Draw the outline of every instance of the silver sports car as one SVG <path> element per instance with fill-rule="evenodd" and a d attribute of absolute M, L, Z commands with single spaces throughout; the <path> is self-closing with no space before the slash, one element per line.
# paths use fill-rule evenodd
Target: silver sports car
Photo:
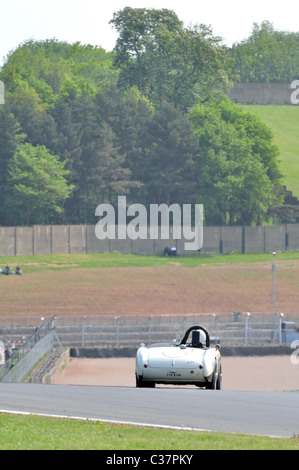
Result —
<path fill-rule="evenodd" d="M 136 358 L 136 387 L 153 387 L 157 384 L 194 385 L 208 389 L 220 390 L 222 377 L 220 346 L 215 344 L 214 348 L 210 346 L 210 337 L 207 329 L 201 326 L 192 326 L 186 332 L 182 340 L 173 340 L 173 344 L 154 344 L 146 348 L 143 343 L 137 351 Z"/>

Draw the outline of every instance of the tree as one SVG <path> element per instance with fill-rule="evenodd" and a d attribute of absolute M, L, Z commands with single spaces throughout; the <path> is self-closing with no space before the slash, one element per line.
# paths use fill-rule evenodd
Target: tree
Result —
<path fill-rule="evenodd" d="M 67 172 L 64 167 L 64 163 L 60 162 L 57 156 L 52 155 L 44 146 L 38 146 L 34 147 L 30 144 L 26 143 L 19 145 L 16 152 L 10 162 L 9 167 L 9 177 L 8 182 L 11 190 L 6 200 L 6 204 L 10 209 L 12 214 L 22 214 L 17 223 L 21 221 L 27 225 L 31 222 L 34 213 L 43 214 L 42 222 L 49 222 L 50 216 L 54 213 L 62 213 L 62 204 L 70 195 L 72 188 L 66 181 Z"/>
<path fill-rule="evenodd" d="M 235 79 L 244 82 L 276 82 L 291 83 L 294 79 L 299 78 L 298 72 L 299 68 L 299 33 L 277 31 L 269 21 L 264 21 L 260 25 L 254 22 L 251 35 L 245 40 L 233 45 L 229 53 L 232 60 L 232 71 Z"/>
<path fill-rule="evenodd" d="M 193 157 L 197 148 L 197 143 L 194 137 L 192 127 L 188 117 L 184 115 L 172 105 L 168 103 L 164 103 L 154 114 L 149 124 L 148 137 L 148 152 L 142 162 L 143 175 L 142 179 L 146 193 L 147 202 L 162 203 L 170 204 L 175 203 L 189 203 L 194 202 L 194 198 Z"/>
<path fill-rule="evenodd" d="M 253 154 L 257 160 L 260 160 L 269 178 L 280 186 L 280 179 L 282 176 L 279 169 L 278 159 L 279 155 L 279 147 L 273 143 L 273 131 L 257 117 L 253 113 L 247 112 L 242 108 L 233 104 L 228 98 L 223 99 L 219 102 L 215 102 L 213 109 L 225 122 L 232 125 L 238 130 L 238 134 L 244 138 L 246 138 Z"/>
<path fill-rule="evenodd" d="M 55 41 L 27 41 L 10 54 L 0 73 L 6 88 L 6 104 L 0 109 L 0 224 L 45 223 L 95 223 L 94 209 L 100 202 L 116 203 L 118 195 L 126 195 L 128 201 L 143 203 L 183 203 L 205 202 L 207 223 L 260 223 L 268 217 L 267 206 L 279 212 L 281 185 L 277 160 L 278 152 L 269 129 L 256 118 L 223 98 L 222 92 L 228 82 L 226 50 L 207 26 L 185 27 L 173 11 L 125 8 L 114 15 L 112 23 L 119 33 L 115 51 L 107 54 L 102 48 Z M 285 44 L 284 37 L 265 29 L 264 36 Z M 52 167 L 57 170 L 58 180 L 52 189 L 46 174 L 53 175 Z"/>
<path fill-rule="evenodd" d="M 203 25 L 185 28 L 174 12 L 170 10 L 136 9 L 127 7 L 123 10 L 115 13 L 111 22 L 119 34 L 115 48 L 115 66 L 120 69 L 119 86 L 126 89 L 134 85 L 156 105 L 160 105 L 163 101 L 167 101 L 185 110 L 197 102 L 204 102 L 214 93 L 228 88 L 229 82 L 226 70 L 226 50 L 221 44 L 220 38 L 213 37 L 211 29 Z"/>
<path fill-rule="evenodd" d="M 131 176 L 130 195 L 133 201 L 144 201 L 143 182 L 145 162 L 149 152 L 148 147 L 149 143 L 148 132 L 149 126 L 154 112 L 154 108 L 151 102 L 141 94 L 136 86 L 124 92 L 113 86 L 108 88 L 104 88 L 97 96 L 97 103 L 98 111 L 103 121 L 110 127 L 113 132 L 114 138 L 114 143 L 118 150 L 119 159 L 121 158 L 123 168 L 127 168 L 130 172 Z M 126 193 L 127 197 L 130 194 Z"/>
<path fill-rule="evenodd" d="M 125 158 L 118 152 L 118 148 L 115 146 L 116 138 L 110 126 L 105 121 L 101 123 L 99 130 L 100 146 L 97 162 L 95 162 L 96 166 L 94 174 L 91 174 L 88 179 L 90 183 L 93 183 L 93 187 L 97 187 L 97 191 L 92 194 L 98 196 L 97 200 L 93 197 L 92 203 L 101 203 L 107 201 L 110 203 L 116 202 L 119 195 L 125 195 L 130 193 L 131 188 L 139 185 L 138 182 L 131 180 L 131 170 L 123 165 Z"/>
<path fill-rule="evenodd" d="M 263 162 L 263 155 L 255 151 L 253 137 L 246 126 L 246 113 L 243 117 L 243 126 L 240 114 L 237 120 L 230 120 L 228 115 L 222 112 L 220 103 L 217 107 L 204 108 L 199 106 L 195 107 L 191 113 L 191 117 L 199 144 L 199 149 L 196 161 L 196 173 L 198 181 L 198 201 L 204 204 L 205 212 L 205 220 L 208 225 L 238 224 L 243 225 L 259 224 L 269 217 L 268 208 L 279 203 L 279 193 L 276 189 L 277 181 L 271 179 L 268 173 L 269 163 Z"/>
<path fill-rule="evenodd" d="M 7 218 L 5 210 L 5 203 L 9 190 L 9 186 L 8 182 L 9 176 L 9 168 L 10 162 L 18 147 L 23 142 L 25 137 L 9 106 L 4 104 L 0 109 L 0 182 L 0 225 L 5 225 Z"/>

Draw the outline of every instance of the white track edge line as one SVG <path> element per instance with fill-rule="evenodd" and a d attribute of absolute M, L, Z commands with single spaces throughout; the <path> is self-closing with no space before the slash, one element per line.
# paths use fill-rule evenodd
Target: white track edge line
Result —
<path fill-rule="evenodd" d="M 63 419 L 70 419 L 105 423 L 125 425 L 129 425 L 141 427 L 157 428 L 166 429 L 185 431 L 192 431 L 214 433 L 219 433 L 225 431 L 219 431 L 201 428 L 197 428 L 182 426 L 163 425 L 148 423 L 142 423 L 127 421 L 123 421 L 104 419 L 99 418 L 83 417 L 64 415 L 59 415 L 42 413 L 38 413 L 22 411 L 2 410 L 0 408 L 0 413 L 7 414 L 45 417 Z M 241 432 L 243 434 L 255 436 L 259 436 L 275 438 L 289 438 L 289 436 L 267 435 L 262 435 L 252 434 Z M 235 432 L 229 432 L 229 434 L 239 434 L 241 433 Z"/>

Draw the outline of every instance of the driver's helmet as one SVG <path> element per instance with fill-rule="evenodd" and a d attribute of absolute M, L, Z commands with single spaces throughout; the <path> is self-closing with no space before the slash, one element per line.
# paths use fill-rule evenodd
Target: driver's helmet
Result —
<path fill-rule="evenodd" d="M 206 345 L 206 335 L 204 331 L 200 330 L 193 330 L 192 333 L 192 346 L 195 347 L 205 347 Z"/>

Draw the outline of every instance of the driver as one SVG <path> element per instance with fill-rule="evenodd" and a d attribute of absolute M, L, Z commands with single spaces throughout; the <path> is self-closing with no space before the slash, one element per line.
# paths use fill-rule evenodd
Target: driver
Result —
<path fill-rule="evenodd" d="M 203 331 L 195 330 L 193 331 L 192 332 L 192 344 L 191 342 L 192 347 L 203 348 L 205 345 L 206 347 L 206 335 Z"/>

